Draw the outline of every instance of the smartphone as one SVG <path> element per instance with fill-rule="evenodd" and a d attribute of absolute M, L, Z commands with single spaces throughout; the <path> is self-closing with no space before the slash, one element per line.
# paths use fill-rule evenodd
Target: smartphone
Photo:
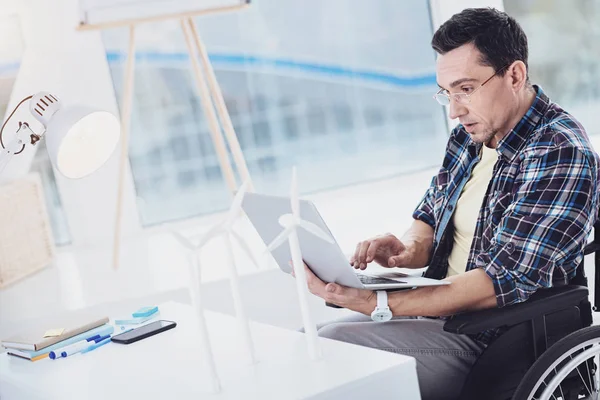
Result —
<path fill-rule="evenodd" d="M 129 344 L 157 334 L 164 331 L 169 330 L 175 327 L 176 323 L 172 321 L 161 320 L 136 328 L 130 331 L 119 334 L 112 336 L 111 340 L 116 343 Z"/>

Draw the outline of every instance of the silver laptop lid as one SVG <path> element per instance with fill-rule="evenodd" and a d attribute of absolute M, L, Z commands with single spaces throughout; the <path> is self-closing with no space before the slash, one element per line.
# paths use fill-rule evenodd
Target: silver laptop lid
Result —
<path fill-rule="evenodd" d="M 325 282 L 335 282 L 346 286 L 359 288 L 363 287 L 337 243 L 331 244 L 299 228 L 298 235 L 303 258 L 317 276 Z M 291 213 L 290 198 L 251 193 L 247 193 L 241 206 L 267 246 L 283 229 L 278 220 L 281 214 Z M 313 223 L 332 236 L 330 231 L 319 214 L 312 202 L 305 200 L 300 200 L 300 214 L 301 218 Z M 286 243 L 274 250 L 272 254 L 281 270 L 287 273 L 291 273 L 289 245 Z"/>

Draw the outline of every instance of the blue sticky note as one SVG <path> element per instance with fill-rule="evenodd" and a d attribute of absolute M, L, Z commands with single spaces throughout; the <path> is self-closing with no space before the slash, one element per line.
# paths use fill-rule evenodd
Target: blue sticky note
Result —
<path fill-rule="evenodd" d="M 158 307 L 156 306 L 154 307 L 144 307 L 138 310 L 131 315 L 136 318 L 141 317 L 146 317 L 158 312 Z"/>
<path fill-rule="evenodd" d="M 159 315 L 158 313 L 154 313 L 145 317 L 137 317 L 129 319 L 119 319 L 115 320 L 115 324 L 118 325 L 125 325 L 140 324 L 154 318 Z"/>

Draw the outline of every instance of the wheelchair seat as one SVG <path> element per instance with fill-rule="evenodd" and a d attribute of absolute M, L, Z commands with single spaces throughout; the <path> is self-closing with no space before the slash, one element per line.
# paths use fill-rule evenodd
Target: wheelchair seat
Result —
<path fill-rule="evenodd" d="M 455 315 L 445 323 L 444 330 L 455 334 L 476 334 L 488 329 L 500 329 L 501 334 L 490 343 L 475 362 L 463 385 L 459 400 L 509 400 L 528 400 L 541 398 L 562 399 L 598 398 L 600 379 L 598 368 L 600 361 L 600 327 L 592 327 L 592 312 L 583 259 L 569 285 L 538 290 L 525 302 L 510 306 Z M 594 240 L 585 247 L 584 255 L 594 254 L 596 289 L 600 287 L 600 221 L 594 227 Z M 600 304 L 600 289 L 594 296 L 595 311 Z M 550 383 L 555 384 L 559 378 L 563 379 L 554 390 L 550 390 Z M 573 366 L 573 360 L 584 354 L 580 364 Z M 593 357 L 585 352 L 595 352 Z"/>

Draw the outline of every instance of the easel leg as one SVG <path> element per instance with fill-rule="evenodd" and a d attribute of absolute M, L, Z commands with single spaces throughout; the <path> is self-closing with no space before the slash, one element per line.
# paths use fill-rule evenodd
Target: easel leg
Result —
<path fill-rule="evenodd" d="M 185 19 L 181 19 L 181 23 L 182 29 L 185 36 L 189 56 L 192 63 L 193 71 L 196 80 L 198 92 L 200 97 L 204 112 L 207 119 L 213 142 L 220 164 L 221 168 L 227 184 L 232 194 L 237 190 L 237 186 L 233 170 L 229 160 L 225 144 L 221 132 L 218 120 L 212 103 L 211 96 L 194 51 L 192 40 L 192 35 L 187 28 L 185 23 Z"/>
<path fill-rule="evenodd" d="M 129 33 L 129 42 L 124 82 L 124 90 L 122 100 L 121 127 L 121 155 L 118 176 L 118 185 L 114 239 L 113 250 L 113 268 L 118 270 L 120 254 L 121 228 L 125 171 L 128 158 L 128 149 L 132 102 L 134 83 L 135 45 L 135 26 L 130 24 Z"/>
<path fill-rule="evenodd" d="M 197 50 L 204 69 L 213 100 L 220 118 L 227 141 L 232 153 L 238 171 L 243 181 L 249 181 L 248 191 L 254 192 L 254 188 L 252 182 L 244 157 L 232 124 L 230 116 L 227 110 L 225 102 L 207 53 L 206 49 L 200 37 L 195 23 L 191 17 L 187 17 L 187 22 L 192 32 Z"/>

